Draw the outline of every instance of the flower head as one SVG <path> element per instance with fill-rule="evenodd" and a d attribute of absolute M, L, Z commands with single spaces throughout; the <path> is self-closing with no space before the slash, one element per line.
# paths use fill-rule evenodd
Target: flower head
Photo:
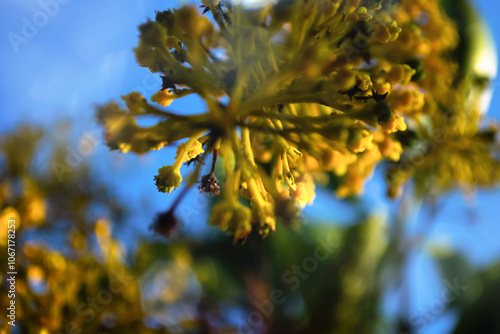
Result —
<path fill-rule="evenodd" d="M 126 105 L 130 112 L 135 113 L 139 113 L 142 111 L 141 102 L 145 100 L 143 96 L 139 93 L 133 91 L 127 95 L 125 95 L 121 96 L 122 100 L 125 101 Z"/>
<path fill-rule="evenodd" d="M 311 183 L 297 182 L 296 187 L 297 185 L 296 190 L 290 190 L 290 195 L 292 199 L 296 200 L 299 205 L 303 207 L 304 206 L 308 204 L 311 204 L 314 198 L 315 198 L 314 187 L 314 183 Z"/>
<path fill-rule="evenodd" d="M 183 162 L 185 162 L 194 159 L 200 155 L 200 154 L 205 152 L 203 148 L 202 149 L 202 144 L 197 140 L 193 142 L 193 143 L 189 149 L 184 156 L 184 158 Z M 176 154 L 177 154 L 175 159 L 178 159 L 182 151 L 186 149 L 186 145 L 185 143 L 181 143 L 177 148 Z"/>
<path fill-rule="evenodd" d="M 368 149 L 369 150 L 373 148 L 373 136 L 368 130 L 364 129 L 357 129 L 352 131 L 349 138 L 348 145 L 349 149 L 356 153 L 361 153 Z"/>
<path fill-rule="evenodd" d="M 180 186 L 182 179 L 182 177 L 178 169 L 177 169 L 172 166 L 164 166 L 158 169 L 158 174 L 154 178 L 157 187 L 160 192 L 165 192 L 170 193 L 174 189 Z"/>
<path fill-rule="evenodd" d="M 389 179 L 390 195 L 395 195 L 402 184 L 414 174 L 424 179 L 430 175 L 448 187 L 456 180 L 461 186 L 486 183 L 496 178 L 497 159 L 491 155 L 493 143 L 480 136 L 480 102 L 471 91 L 481 90 L 454 55 L 460 39 L 454 22 L 446 16 L 438 0 L 364 1 L 359 0 L 297 1 L 293 5 L 259 8 L 246 15 L 246 8 L 239 8 L 237 14 L 227 2 L 203 1 L 203 12 L 213 11 L 216 24 L 192 7 L 157 12 L 155 20 L 140 26 L 140 42 L 135 51 L 138 62 L 161 76 L 162 82 L 150 105 L 138 92 L 124 96 L 126 110 L 113 103 L 101 109 L 98 118 L 107 133 L 107 143 L 110 148 L 142 153 L 179 142 L 174 165 L 160 168 L 155 180 L 159 190 L 169 193 L 181 183 L 180 169 L 186 161 L 203 160 L 207 152 L 215 152 L 211 173 L 201 176 L 202 163 L 194 166 L 187 180 L 186 189 L 201 181 L 200 190 L 214 194 L 222 193 L 212 212 L 211 223 L 233 233 L 237 239 L 244 239 L 253 228 L 264 236 L 276 229 L 276 219 L 289 221 L 296 208 L 312 202 L 316 185 L 333 185 L 339 197 L 358 195 L 378 164 L 385 159 L 396 165 L 391 171 L 406 170 Z M 206 110 L 198 114 L 188 112 L 174 113 L 157 107 L 169 105 L 175 99 L 193 94 L 205 101 Z M 416 143 L 434 143 L 438 140 L 441 148 L 432 150 L 422 158 L 426 161 L 410 169 L 397 167 L 412 158 Z M 222 188 L 214 174 L 217 151 L 222 157 L 224 184 Z M 144 127 L 135 119 L 141 115 L 153 115 L 160 120 L 154 126 Z M 240 203 L 240 195 L 250 201 L 250 208 Z"/>
<path fill-rule="evenodd" d="M 392 133 L 398 131 L 404 131 L 408 128 L 404 121 L 404 118 L 400 116 L 396 116 L 389 120 L 389 121 L 382 124 L 382 129 L 387 133 Z"/>
<path fill-rule="evenodd" d="M 166 89 L 162 89 L 152 96 L 151 98 L 153 102 L 157 102 L 160 105 L 166 107 L 164 106 L 169 106 L 175 98 L 174 94 L 173 94 Z"/>

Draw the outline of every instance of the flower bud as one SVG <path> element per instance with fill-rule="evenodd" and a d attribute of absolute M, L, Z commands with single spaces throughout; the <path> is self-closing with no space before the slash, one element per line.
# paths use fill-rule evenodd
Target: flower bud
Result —
<path fill-rule="evenodd" d="M 296 190 L 291 189 L 290 191 L 290 195 L 292 199 L 296 200 L 299 205 L 299 206 L 303 207 L 308 204 L 311 204 L 314 198 L 315 198 L 314 187 L 314 183 L 297 182 L 296 186 Z"/>
<path fill-rule="evenodd" d="M 199 156 L 200 154 L 205 152 L 203 148 L 202 149 L 202 145 L 197 139 L 191 146 L 184 158 L 184 162 L 191 160 Z M 177 159 L 183 150 L 184 151 L 186 145 L 185 143 L 181 143 L 177 148 L 176 155 L 175 159 L 178 160 Z"/>
<path fill-rule="evenodd" d="M 349 149 L 356 153 L 360 153 L 366 150 L 371 150 L 373 147 L 373 136 L 368 130 L 364 129 L 355 129 L 350 132 L 348 142 L 347 142 Z"/>
<path fill-rule="evenodd" d="M 130 112 L 135 113 L 139 113 L 143 110 L 140 104 L 144 99 L 144 98 L 140 93 L 133 91 L 127 95 L 122 95 L 121 98 L 126 104 Z"/>
<path fill-rule="evenodd" d="M 164 166 L 157 170 L 159 174 L 154 177 L 155 182 L 157 187 L 160 192 L 165 192 L 169 193 L 175 188 L 179 187 L 182 180 L 182 176 L 178 170 L 171 166 Z"/>
<path fill-rule="evenodd" d="M 175 96 L 166 89 L 164 89 L 159 91 L 155 94 L 151 96 L 151 101 L 156 102 L 160 105 L 166 107 L 164 106 L 169 106 L 175 98 Z"/>
<path fill-rule="evenodd" d="M 382 129 L 388 134 L 399 131 L 404 131 L 408 128 L 404 121 L 404 118 L 400 116 L 394 116 L 388 121 L 382 124 Z"/>

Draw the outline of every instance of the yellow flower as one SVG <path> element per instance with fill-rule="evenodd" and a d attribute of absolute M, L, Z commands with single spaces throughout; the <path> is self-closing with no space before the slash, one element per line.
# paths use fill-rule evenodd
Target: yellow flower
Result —
<path fill-rule="evenodd" d="M 306 174 L 301 177 L 301 181 L 296 183 L 296 190 L 290 189 L 290 197 L 295 200 L 296 200 L 299 205 L 303 207 L 308 204 L 312 204 L 315 197 L 315 186 L 314 181 L 309 174 Z"/>
<path fill-rule="evenodd" d="M 374 24 L 374 32 L 375 30 L 374 36 L 377 41 L 381 43 L 388 43 L 397 39 L 401 30 L 401 28 L 397 27 L 397 23 L 393 21 L 383 24 L 380 23 Z"/>
<path fill-rule="evenodd" d="M 391 93 L 391 89 L 392 87 L 390 83 L 388 82 L 384 82 L 378 81 L 373 84 L 373 90 L 377 92 L 378 94 L 383 95 L 387 93 Z"/>
<path fill-rule="evenodd" d="M 234 240 L 243 239 L 244 241 L 252 229 L 251 224 L 252 213 L 250 208 L 244 206 L 238 202 L 225 199 L 215 204 L 211 211 L 209 225 L 216 226 L 233 234 L 234 234 Z"/>
<path fill-rule="evenodd" d="M 394 117 L 389 121 L 381 125 L 383 130 L 388 134 L 399 131 L 404 131 L 408 128 L 404 121 L 404 118 L 400 116 L 395 116 L 397 117 Z"/>
<path fill-rule="evenodd" d="M 355 131 L 354 131 L 351 136 L 350 136 L 348 145 L 351 150 L 356 153 L 360 153 L 365 151 L 366 149 L 370 150 L 374 147 L 373 142 L 373 136 L 368 130 L 364 129 L 361 130 Z"/>
<path fill-rule="evenodd" d="M 182 177 L 178 169 L 171 166 L 164 166 L 157 170 L 159 174 L 154 177 L 155 182 L 157 187 L 160 192 L 165 192 L 170 193 L 174 189 L 180 186 L 181 180 L 182 182 Z"/>
<path fill-rule="evenodd" d="M 363 182 L 364 178 L 360 175 L 356 173 L 347 173 L 345 181 L 344 179 L 344 183 L 339 186 L 336 191 L 337 196 L 341 197 L 345 197 L 353 195 L 356 195 L 362 192 L 363 186 Z"/>
<path fill-rule="evenodd" d="M 353 12 L 358 8 L 361 1 L 359 0 L 349 0 L 345 1 L 344 7 L 343 9 L 346 14 L 352 13 Z"/>
<path fill-rule="evenodd" d="M 368 14 L 367 12 L 367 8 L 363 6 L 359 7 L 355 10 L 355 11 L 346 16 L 346 21 L 355 23 L 359 21 L 368 21 L 372 19 L 372 15 Z"/>
<path fill-rule="evenodd" d="M 122 100 L 125 101 L 126 105 L 130 112 L 135 113 L 140 113 L 142 110 L 140 103 L 144 100 L 144 98 L 140 93 L 133 91 L 127 95 L 125 95 L 121 96 Z"/>
<path fill-rule="evenodd" d="M 333 81 L 340 91 L 346 91 L 350 89 L 356 85 L 356 76 L 353 71 L 342 69 L 343 70 L 339 70 L 333 78 Z"/>
<path fill-rule="evenodd" d="M 401 146 L 400 142 L 394 140 L 389 136 L 385 136 L 384 140 L 378 144 L 380 152 L 384 158 L 386 158 L 393 161 L 397 161 L 401 158 L 400 157 L 403 152 L 402 146 Z"/>
<path fill-rule="evenodd" d="M 352 153 L 347 150 L 343 150 L 339 151 L 331 149 L 328 149 L 323 152 L 321 160 L 321 165 L 325 171 L 332 171 L 338 176 L 344 175 L 347 171 L 348 166 L 352 163 L 356 161 L 357 157 L 356 155 Z"/>
<path fill-rule="evenodd" d="M 416 89 L 406 90 L 399 92 L 393 97 L 392 101 L 392 105 L 395 111 L 399 113 L 412 113 L 420 111 L 424 107 L 425 103 L 425 98 L 424 94 L 420 91 Z"/>
<path fill-rule="evenodd" d="M 8 236 L 9 225 L 13 227 L 12 229 L 16 230 L 20 227 L 21 223 L 20 216 L 17 210 L 13 207 L 5 207 L 0 213 L 0 219 L 1 223 L 0 232 L 0 246 L 4 246 L 7 244 Z"/>
<path fill-rule="evenodd" d="M 170 93 L 167 89 L 164 89 L 159 91 L 151 97 L 152 102 L 156 102 L 160 105 L 166 107 L 164 106 L 169 106 L 175 98 L 174 94 Z"/>
<path fill-rule="evenodd" d="M 358 88 L 363 91 L 368 91 L 373 85 L 373 84 L 369 75 L 367 74 L 357 74 L 356 77 L 358 85 Z"/>
<path fill-rule="evenodd" d="M 28 204 L 24 213 L 24 217 L 27 224 L 37 225 L 42 224 L 46 216 L 46 205 L 44 200 L 40 197 L 35 197 Z"/>
<path fill-rule="evenodd" d="M 387 76 L 387 80 L 391 83 L 391 85 L 401 84 L 405 84 L 409 83 L 412 77 L 416 72 L 415 70 L 410 67 L 411 66 L 404 64 L 406 65 L 397 65 L 393 66 L 391 70 L 388 74 Z"/>
<path fill-rule="evenodd" d="M 185 162 L 195 158 L 200 154 L 205 152 L 203 148 L 202 149 L 202 145 L 197 139 L 192 145 L 190 149 L 187 152 L 182 162 Z M 181 143 L 177 148 L 176 155 L 175 159 L 177 159 L 182 151 L 184 150 L 186 145 L 185 143 Z"/>
<path fill-rule="evenodd" d="M 226 180 L 222 194 L 226 199 L 212 211 L 218 220 L 213 223 L 243 239 L 254 228 L 264 235 L 274 230 L 279 210 L 292 210 L 312 202 L 314 191 L 313 173 L 317 184 L 325 184 L 330 172 L 342 177 L 337 192 L 339 196 L 357 195 L 382 159 L 398 161 L 404 149 L 390 134 L 406 130 L 409 118 L 416 137 L 423 140 L 440 128 L 458 146 L 465 146 L 462 141 L 458 142 L 458 134 L 475 133 L 478 123 L 474 99 L 466 100 L 474 84 L 467 78 L 456 79 L 461 66 L 451 57 L 459 37 L 454 23 L 445 14 L 437 0 L 401 0 L 398 6 L 372 6 L 361 0 L 332 0 L 321 6 L 307 1 L 296 6 L 258 10 L 250 16 L 242 8 L 242 16 L 223 9 L 217 26 L 193 7 L 157 13 L 156 21 L 140 26 L 141 40 L 136 55 L 141 64 L 163 74 L 163 89 L 150 98 L 159 105 L 168 107 L 174 98 L 194 94 L 205 100 L 207 112 L 196 115 L 164 115 L 167 120 L 149 128 L 140 127 L 135 120 L 136 115 L 117 108 L 110 108 L 101 120 L 108 132 L 108 147 L 142 153 L 173 142 L 189 141 L 178 146 L 175 164 L 161 168 L 155 179 L 160 191 L 169 192 L 181 183 L 180 165 L 204 153 L 200 138 L 202 134 L 214 156 L 213 167 L 218 153 L 223 159 Z M 432 172 L 442 178 L 448 174 L 457 181 L 480 178 L 474 174 L 490 175 L 479 170 L 484 163 L 465 164 L 447 159 L 437 167 L 432 167 Z M 140 94 L 134 92 L 123 98 L 129 110 L 155 114 L 155 106 L 148 107 Z M 392 195 L 404 180 L 430 166 L 426 163 L 403 175 L 388 179 Z M 249 45 L 238 29 L 242 26 L 259 30 Z M 271 15 L 271 29 L 261 29 L 261 16 Z M 241 195 L 250 200 L 251 210 L 236 203 Z M 190 186 L 199 178 L 195 170 L 189 180 Z M 447 110 L 453 110 L 454 122 L 447 121 Z M 255 60 L 249 68 L 245 58 Z M 459 165 L 461 172 L 448 172 Z M 181 84 L 186 90 L 176 91 Z M 411 144 L 413 134 L 405 143 Z M 333 32 L 328 26 L 338 26 Z M 201 180 L 213 179 L 204 175 Z M 253 47 L 266 44 L 266 48 Z"/>

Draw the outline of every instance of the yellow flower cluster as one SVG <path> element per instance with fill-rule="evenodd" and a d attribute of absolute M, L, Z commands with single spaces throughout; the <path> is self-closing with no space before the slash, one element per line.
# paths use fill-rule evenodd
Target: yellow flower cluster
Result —
<path fill-rule="evenodd" d="M 162 87 L 150 100 L 163 107 L 184 96 L 196 94 L 206 102 L 206 112 L 189 116 L 170 113 L 151 104 L 135 93 L 124 98 L 127 110 L 113 103 L 100 109 L 98 119 L 105 127 L 109 147 L 141 153 L 187 138 L 188 142 L 179 144 L 175 164 L 160 168 L 155 180 L 159 190 L 169 193 L 181 184 L 180 167 L 186 161 L 204 160 L 207 154 L 213 155 L 211 172 L 200 178 L 201 164 L 196 167 L 185 186 L 191 186 L 201 179 L 201 190 L 218 195 L 220 187 L 214 173 L 219 156 L 222 160 L 223 172 L 221 199 L 214 207 L 210 223 L 234 234 L 236 239 L 244 239 L 253 228 L 264 236 L 275 229 L 277 220 L 286 220 L 290 201 L 300 206 L 311 204 L 315 196 L 315 185 L 331 185 L 330 179 L 336 179 L 334 192 L 341 197 L 359 194 L 376 166 L 384 159 L 393 163 L 389 183 L 389 195 L 394 196 L 411 175 L 435 173 L 445 180 L 450 169 L 460 182 L 471 184 L 488 182 L 478 178 L 469 159 L 459 153 L 475 143 L 481 150 L 486 172 L 498 164 L 486 150 L 493 141 L 479 131 L 478 103 L 467 96 L 473 88 L 471 76 L 460 70 L 459 62 L 448 55 L 457 48 L 459 40 L 456 26 L 443 10 L 437 0 L 367 1 L 291 1 L 250 10 L 236 4 L 229 6 L 219 0 L 202 0 L 202 6 L 213 21 L 191 6 L 156 13 L 156 19 L 140 26 L 140 41 L 135 53 L 139 64 L 161 74 Z M 140 128 L 135 121 L 136 114 L 160 115 L 161 121 L 153 127 Z M 457 155 L 440 164 L 443 148 L 456 147 Z M 423 146 L 422 158 L 416 163 L 414 157 Z M 249 199 L 250 207 L 239 202 L 241 198 Z M 401 162 L 411 165 L 403 169 Z"/>
<path fill-rule="evenodd" d="M 204 151 L 200 142 L 196 140 L 197 141 L 193 142 L 190 148 L 186 148 L 186 144 L 185 143 L 181 143 L 177 148 L 176 156 L 175 160 L 180 159 L 181 154 L 183 157 L 183 162 L 188 161 L 197 157 L 202 153 L 204 153 Z"/>

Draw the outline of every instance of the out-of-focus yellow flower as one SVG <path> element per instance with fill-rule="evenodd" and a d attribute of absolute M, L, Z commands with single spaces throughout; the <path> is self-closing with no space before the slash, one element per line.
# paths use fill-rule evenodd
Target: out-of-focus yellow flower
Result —
<path fill-rule="evenodd" d="M 133 91 L 132 92 L 126 95 L 121 96 L 122 100 L 125 101 L 126 105 L 130 112 L 135 113 L 140 113 L 142 110 L 141 103 L 144 99 L 144 98 L 140 93 Z"/>
<path fill-rule="evenodd" d="M 401 144 L 397 141 L 393 140 L 392 138 L 388 136 L 384 136 L 384 137 L 383 141 L 379 142 L 378 145 L 380 152 L 384 158 L 386 158 L 393 161 L 398 161 L 403 151 Z"/>
<path fill-rule="evenodd" d="M 210 216 L 211 218 L 209 224 L 231 232 L 234 236 L 235 240 L 241 239 L 245 240 L 248 235 L 251 231 L 251 221 L 252 213 L 250 209 L 237 202 L 232 203 L 231 201 L 223 200 L 213 206 Z"/>
<path fill-rule="evenodd" d="M 36 286 L 43 282 L 45 276 L 44 273 L 43 269 L 39 266 L 35 265 L 29 265 L 27 269 L 27 277 L 28 281 L 31 286 Z"/>
<path fill-rule="evenodd" d="M 7 245 L 8 235 L 8 230 L 16 230 L 20 227 L 21 223 L 20 215 L 17 210 L 13 207 L 5 207 L 0 213 L 0 220 L 1 224 L 0 229 L 0 246 L 4 246 Z M 14 227 L 9 229 L 9 225 L 10 226 Z"/>
<path fill-rule="evenodd" d="M 295 200 L 296 200 L 299 205 L 303 207 L 304 206 L 308 204 L 312 204 L 313 201 L 315 197 L 314 187 L 315 188 L 314 182 L 311 181 L 313 180 L 309 180 L 305 182 L 297 182 L 296 185 L 296 190 L 291 189 L 290 192 L 290 197 Z"/>
<path fill-rule="evenodd" d="M 420 91 L 416 89 L 406 90 L 396 93 L 393 92 L 394 96 L 392 98 L 392 106 L 395 112 L 409 114 L 421 111 L 425 104 L 425 98 L 424 94 Z"/>
<path fill-rule="evenodd" d="M 27 205 L 24 215 L 25 220 L 27 225 L 40 225 L 45 220 L 46 214 L 46 205 L 44 199 L 39 197 L 31 199 Z"/>
<path fill-rule="evenodd" d="M 387 122 L 382 124 L 381 126 L 384 131 L 389 134 L 392 133 L 399 131 L 404 131 L 408 128 L 404 121 L 404 118 L 400 116 L 396 116 L 391 119 L 391 120 Z"/>
<path fill-rule="evenodd" d="M 348 173 L 343 183 L 337 188 L 336 192 L 337 196 L 341 197 L 345 197 L 353 195 L 356 195 L 362 192 L 363 186 L 363 177 L 354 173 Z"/>
<path fill-rule="evenodd" d="M 368 91 L 373 85 L 372 81 L 369 75 L 367 74 L 357 74 L 356 76 L 357 84 L 360 90 L 364 91 Z"/>
<path fill-rule="evenodd" d="M 416 71 L 409 66 L 405 64 L 403 65 L 396 65 L 392 67 L 391 71 L 387 74 L 387 78 L 388 82 L 392 85 L 401 84 L 405 84 L 409 83 L 412 77 L 415 73 Z"/>
<path fill-rule="evenodd" d="M 348 166 L 352 163 L 356 161 L 357 157 L 356 155 L 352 153 L 347 150 L 341 150 L 339 151 L 331 149 L 326 149 L 328 150 L 323 151 L 322 159 L 321 160 L 321 164 L 325 171 L 333 171 L 336 175 L 340 176 L 344 175 L 347 171 Z"/>
<path fill-rule="evenodd" d="M 378 22 L 374 24 L 374 28 L 373 28 L 376 33 L 374 33 L 374 37 L 378 42 L 383 43 L 388 43 L 397 39 L 401 30 L 397 25 L 396 21 L 390 21 L 385 23 Z"/>
<path fill-rule="evenodd" d="M 392 87 L 390 83 L 389 82 L 381 81 L 376 81 L 373 85 L 373 89 L 379 94 L 383 95 L 387 93 L 391 93 L 391 89 Z"/>
<path fill-rule="evenodd" d="M 346 0 L 344 4 L 343 10 L 345 14 L 348 14 L 353 12 L 359 7 L 361 0 Z"/>
<path fill-rule="evenodd" d="M 101 219 L 97 221 L 95 225 L 95 231 L 96 235 L 100 238 L 105 238 L 110 236 L 111 232 L 110 225 L 108 221 L 104 219 Z"/>
<path fill-rule="evenodd" d="M 344 69 L 340 70 L 339 70 L 333 78 L 334 83 L 338 88 L 338 90 L 343 91 L 349 90 L 350 89 L 356 85 L 356 76 L 354 72 L 349 70 Z"/>
<path fill-rule="evenodd" d="M 153 102 L 157 102 L 160 105 L 166 107 L 164 106 L 169 106 L 175 98 L 175 95 L 172 93 L 167 89 L 162 89 L 152 96 L 151 99 Z"/>
<path fill-rule="evenodd" d="M 368 149 L 369 150 L 373 148 L 373 136 L 369 131 L 365 129 L 361 129 L 353 132 L 354 134 L 349 140 L 349 149 L 356 153 L 360 153 L 363 152 Z"/>
<path fill-rule="evenodd" d="M 367 12 L 367 8 L 363 6 L 359 7 L 355 10 L 355 11 L 346 16 L 346 21 L 350 22 L 367 21 L 371 20 L 372 16 Z"/>
<path fill-rule="evenodd" d="M 59 271 L 63 271 L 67 268 L 66 264 L 66 260 L 64 256 L 59 253 L 55 252 L 52 252 L 48 258 L 49 261 L 51 266 L 55 269 Z"/>
<path fill-rule="evenodd" d="M 82 250 L 85 246 L 86 241 L 85 236 L 84 234 L 79 231 L 76 231 L 72 236 L 72 241 L 74 248 L 78 250 Z"/>

